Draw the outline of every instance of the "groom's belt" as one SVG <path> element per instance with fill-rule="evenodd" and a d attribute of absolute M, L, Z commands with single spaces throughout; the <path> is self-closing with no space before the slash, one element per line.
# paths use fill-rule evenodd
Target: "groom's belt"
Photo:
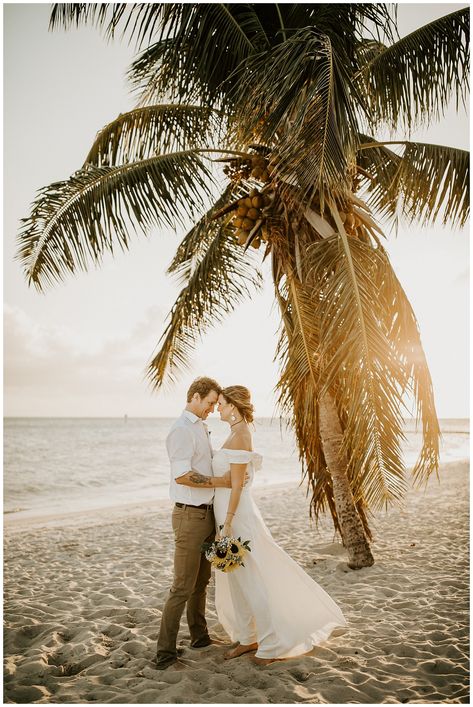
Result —
<path fill-rule="evenodd" d="M 203 509 L 209 510 L 213 509 L 213 504 L 202 504 L 197 506 L 190 504 L 184 504 L 176 501 L 175 505 L 180 508 L 184 508 L 185 509 L 187 507 Z"/>

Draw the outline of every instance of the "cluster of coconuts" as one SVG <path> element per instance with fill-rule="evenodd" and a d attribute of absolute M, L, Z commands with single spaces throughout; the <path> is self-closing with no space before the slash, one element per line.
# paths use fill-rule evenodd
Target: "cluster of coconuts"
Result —
<path fill-rule="evenodd" d="M 239 181 L 242 179 L 254 178 L 261 182 L 265 182 L 269 181 L 270 175 L 268 169 L 268 161 L 263 155 L 255 155 L 250 157 L 234 158 L 228 160 L 229 164 L 224 169 L 224 173 L 228 175 L 234 181 Z"/>
<path fill-rule="evenodd" d="M 347 212 L 340 211 L 339 214 L 342 221 L 344 225 L 344 228 L 347 234 L 348 235 L 356 237 L 357 235 L 357 229 L 363 226 L 363 223 L 356 213 L 347 209 Z"/>
<path fill-rule="evenodd" d="M 271 203 L 271 198 L 266 194 L 262 194 L 256 189 L 252 189 L 247 197 L 243 197 L 238 201 L 238 205 L 232 220 L 232 224 L 236 230 L 235 234 L 240 245 L 245 245 L 251 232 L 255 227 L 257 223 L 265 218 L 261 210 Z M 252 247 L 259 248 L 261 244 L 261 239 L 258 235 L 251 243 Z"/>

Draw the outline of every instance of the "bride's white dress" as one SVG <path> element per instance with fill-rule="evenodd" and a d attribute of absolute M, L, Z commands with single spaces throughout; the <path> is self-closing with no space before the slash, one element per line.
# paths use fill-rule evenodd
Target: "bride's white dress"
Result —
<path fill-rule="evenodd" d="M 242 491 L 239 504 L 232 525 L 232 535 L 250 541 L 251 552 L 246 554 L 243 566 L 230 573 L 215 572 L 216 594 L 216 608 L 219 621 L 232 640 L 245 644 L 258 643 L 257 656 L 263 658 L 287 658 L 305 653 L 326 639 L 336 627 L 345 627 L 347 623 L 340 608 L 322 588 L 285 552 L 274 541 L 252 497 L 251 488 L 255 471 L 261 466 L 262 458 L 258 453 L 222 448 L 213 454 L 213 474 L 219 477 L 229 470 L 231 463 L 248 464 L 249 480 Z M 217 527 L 225 521 L 231 489 L 217 488 L 215 492 L 214 510 Z"/>

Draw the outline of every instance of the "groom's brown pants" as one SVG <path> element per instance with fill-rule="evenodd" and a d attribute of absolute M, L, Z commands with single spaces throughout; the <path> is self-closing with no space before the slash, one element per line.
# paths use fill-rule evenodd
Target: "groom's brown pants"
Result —
<path fill-rule="evenodd" d="M 213 510 L 186 506 L 182 508 L 175 506 L 172 515 L 172 524 L 175 542 L 174 569 L 174 579 L 169 595 L 162 612 L 161 623 L 157 645 L 157 661 L 163 661 L 177 656 L 176 643 L 181 619 L 184 608 L 187 603 L 187 619 L 192 645 L 208 637 L 207 623 L 205 617 L 206 590 L 211 574 L 211 566 L 201 552 L 201 543 L 212 541 L 215 535 L 215 523 Z"/>

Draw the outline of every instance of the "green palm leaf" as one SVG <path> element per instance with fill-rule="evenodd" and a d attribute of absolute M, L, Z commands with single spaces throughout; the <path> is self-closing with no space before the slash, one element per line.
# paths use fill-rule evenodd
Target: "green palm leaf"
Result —
<path fill-rule="evenodd" d="M 73 273 L 77 268 L 86 269 L 88 260 L 98 263 L 105 250 L 113 251 L 115 240 L 123 250 L 129 247 L 129 231 L 138 224 L 145 231 L 153 225 L 174 227 L 178 223 L 185 223 L 188 217 L 202 210 L 205 196 L 209 194 L 213 176 L 196 151 L 186 151 L 165 155 L 161 155 L 141 161 L 115 167 L 97 167 L 90 165 L 75 173 L 69 180 L 53 184 L 40 191 L 29 218 L 23 221 L 24 225 L 19 237 L 18 257 L 24 265 L 27 280 L 41 290 L 45 284 L 61 280 L 67 272 Z"/>
<path fill-rule="evenodd" d="M 163 104 L 141 107 L 120 115 L 100 131 L 84 162 L 101 166 L 105 165 L 110 166 L 145 159 L 154 155 L 200 147 L 214 140 L 218 141 L 223 123 L 221 115 L 206 107 L 195 105 L 184 105 Z"/>
<path fill-rule="evenodd" d="M 104 31 L 106 39 L 113 39 L 120 27 L 122 39 L 127 33 L 129 44 L 134 39 L 137 47 L 141 46 L 145 41 L 149 41 L 158 32 L 165 10 L 165 3 L 118 3 L 114 4 L 104 3 L 82 3 L 64 4 L 56 3 L 52 5 L 50 28 L 54 29 L 60 26 L 67 28 L 81 24 L 92 24 Z"/>
<path fill-rule="evenodd" d="M 396 144 L 403 146 L 403 155 L 398 155 L 384 145 L 376 143 L 365 136 L 361 136 L 362 141 L 358 156 L 358 164 L 364 169 L 368 203 L 382 215 L 392 218 L 401 213 L 409 223 L 418 222 L 425 226 L 432 224 L 441 216 L 444 226 L 448 223 L 455 227 L 464 226 L 469 217 L 469 152 L 446 146 L 404 141 Z"/>
<path fill-rule="evenodd" d="M 341 174 L 345 175 L 348 189 L 348 165 L 354 154 L 354 146 L 358 128 L 348 90 L 348 76 L 333 49 L 329 38 L 309 27 L 296 33 L 269 52 L 263 52 L 249 60 L 239 72 L 235 95 L 237 135 L 242 144 L 246 144 L 256 137 L 263 143 L 274 148 L 277 155 L 276 170 L 278 176 L 300 186 L 304 194 L 324 187 L 342 189 Z"/>
<path fill-rule="evenodd" d="M 140 91 L 144 102 L 159 102 L 166 96 L 178 102 L 191 102 L 198 96 L 202 105 L 215 106 L 220 104 L 225 95 L 223 85 L 233 71 L 254 52 L 257 47 L 265 46 L 267 39 L 254 8 L 250 5 L 200 4 L 173 3 L 166 5 L 161 32 L 157 42 L 150 46 L 132 65 L 129 76 L 135 88 Z"/>
<path fill-rule="evenodd" d="M 458 111 L 460 101 L 466 106 L 469 71 L 469 8 L 463 8 L 438 19 L 414 31 L 371 59 L 360 71 L 358 78 L 370 101 L 372 129 L 381 123 L 387 123 L 394 129 L 401 124 L 409 130 L 426 121 L 441 118 L 450 99 L 454 94 Z"/>
<path fill-rule="evenodd" d="M 232 183 L 230 183 L 210 209 L 188 232 L 184 237 L 178 247 L 172 261 L 167 270 L 168 274 L 176 274 L 181 278 L 187 281 L 190 276 L 192 268 L 197 260 L 202 257 L 204 253 L 208 248 L 215 236 L 213 225 L 214 215 L 222 208 L 242 195 L 241 188 Z"/>
<path fill-rule="evenodd" d="M 256 271 L 254 259 L 239 246 L 233 234 L 233 230 L 220 221 L 214 221 L 207 224 L 206 234 L 207 248 L 193 261 L 192 268 L 187 268 L 188 263 L 182 263 L 187 270 L 187 280 L 175 303 L 169 316 L 169 322 L 159 342 L 160 349 L 149 364 L 148 377 L 154 389 L 161 387 L 166 378 L 170 381 L 174 381 L 176 376 L 188 366 L 189 360 L 196 343 L 206 329 L 214 323 L 222 321 L 245 297 L 250 296 L 255 288 L 260 288 L 262 284 L 261 274 Z"/>

